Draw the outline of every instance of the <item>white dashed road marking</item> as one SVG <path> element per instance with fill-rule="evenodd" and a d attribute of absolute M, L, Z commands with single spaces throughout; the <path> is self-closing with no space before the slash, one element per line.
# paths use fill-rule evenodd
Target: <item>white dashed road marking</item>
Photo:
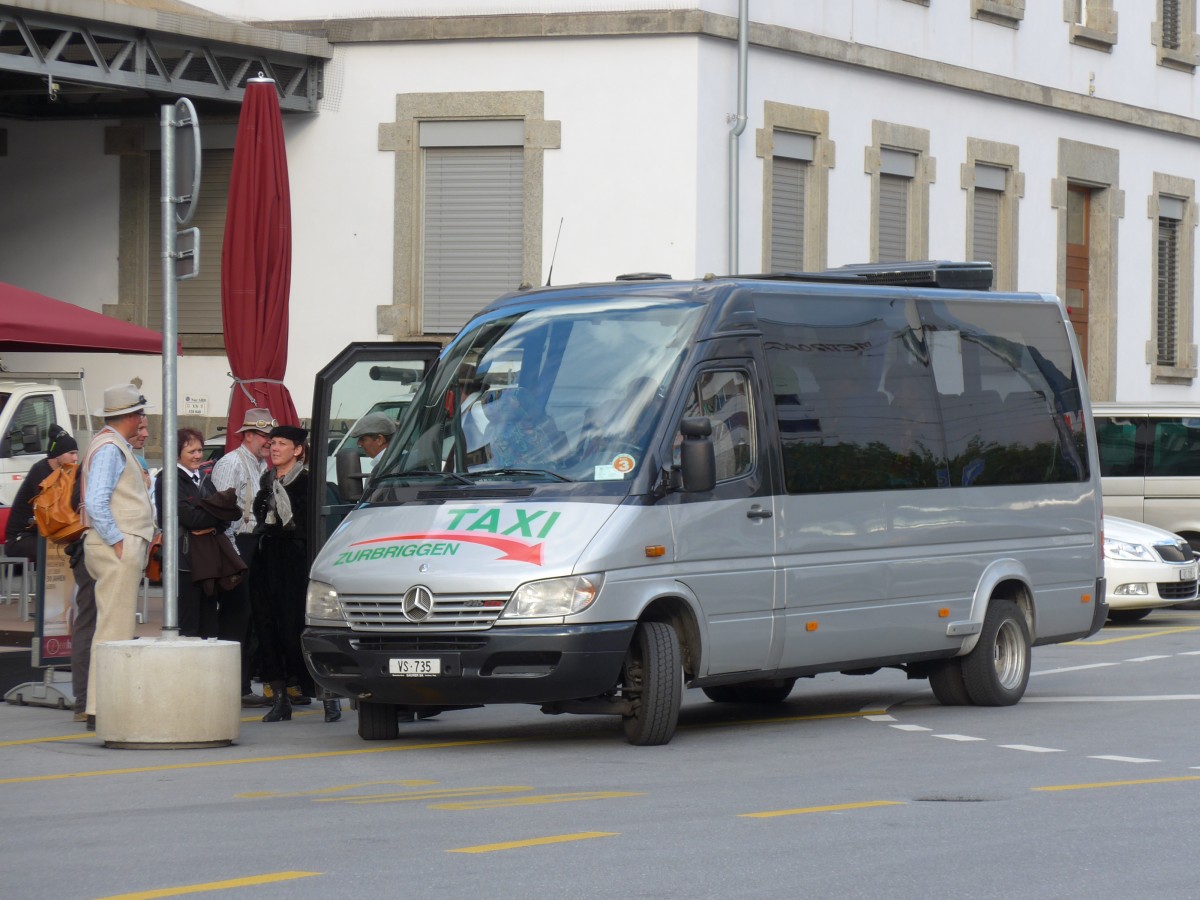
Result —
<path fill-rule="evenodd" d="M 939 738 L 948 740 L 962 742 L 983 741 L 987 740 L 984 738 L 958 734 L 935 734 L 932 736 Z"/>
<path fill-rule="evenodd" d="M 1044 670 L 1030 673 L 1030 677 L 1048 674 L 1053 674 L 1086 670 L 1119 665 L 1121 663 L 1111 662 L 1098 663 Z"/>
<path fill-rule="evenodd" d="M 1087 758 L 1100 760 L 1135 763 L 1156 763 L 1161 761 L 1154 759 L 1140 758 L 1116 755 L 1094 755 Z"/>
<path fill-rule="evenodd" d="M 928 732 L 933 730 L 927 727 L 917 725 L 905 724 L 897 724 L 890 726 L 898 730 L 914 732 Z"/>
<path fill-rule="evenodd" d="M 1170 655 L 1151 655 L 1135 658 L 1126 659 L 1125 662 L 1143 662 L 1170 658 Z"/>
<path fill-rule="evenodd" d="M 1031 745 L 1015 744 L 1008 744 L 1006 745 L 998 745 L 1003 748 L 1036 753 L 1052 753 L 1065 752 L 1057 748 L 1050 748 Z"/>
<path fill-rule="evenodd" d="M 1084 696 L 1062 697 L 1026 697 L 1021 700 L 1022 703 L 1072 703 L 1095 702 L 1142 702 L 1192 700 L 1200 700 L 1200 694 L 1176 694 L 1174 695 L 1119 696 Z"/>

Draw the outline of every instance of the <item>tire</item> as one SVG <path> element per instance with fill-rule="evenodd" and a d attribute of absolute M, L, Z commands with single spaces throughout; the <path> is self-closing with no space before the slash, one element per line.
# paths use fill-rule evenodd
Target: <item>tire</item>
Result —
<path fill-rule="evenodd" d="M 1012 600 L 994 597 L 989 605 L 978 642 L 975 647 L 961 662 L 966 690 L 972 703 L 981 706 L 1006 706 L 1016 704 L 1024 694 L 1029 677 L 1031 657 L 1031 640 L 1026 620 Z"/>
<path fill-rule="evenodd" d="M 790 694 L 796 682 L 796 678 L 785 678 L 781 679 L 771 679 L 739 684 L 716 686 L 702 689 L 705 695 L 714 702 L 772 704 L 782 703 Z"/>
<path fill-rule="evenodd" d="M 1110 609 L 1108 616 L 1108 621 L 1118 624 L 1130 624 L 1141 620 L 1148 616 L 1152 610 L 1148 608 L 1144 609 Z"/>
<path fill-rule="evenodd" d="M 399 738 L 398 711 L 396 705 L 390 704 L 361 701 L 358 704 L 358 734 L 361 739 L 369 741 L 376 740 L 390 740 Z"/>
<path fill-rule="evenodd" d="M 626 656 L 623 680 L 623 695 L 633 703 L 633 713 L 623 718 L 623 729 L 630 744 L 641 746 L 663 745 L 670 741 L 676 728 L 682 696 L 682 658 L 677 634 L 669 624 L 658 622 L 643 622 L 638 628 Z"/>
<path fill-rule="evenodd" d="M 929 680 L 932 691 L 936 698 L 942 705 L 953 706 L 964 706 L 972 703 L 963 675 L 962 658 L 955 657 L 933 665 L 930 671 Z"/>

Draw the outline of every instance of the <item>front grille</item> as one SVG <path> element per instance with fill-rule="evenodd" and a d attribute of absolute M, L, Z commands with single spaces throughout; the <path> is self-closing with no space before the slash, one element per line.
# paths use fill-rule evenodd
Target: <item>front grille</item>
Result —
<path fill-rule="evenodd" d="M 1196 597 L 1198 581 L 1183 581 L 1175 582 L 1158 583 L 1159 596 L 1165 600 L 1188 600 Z"/>
<path fill-rule="evenodd" d="M 1171 563 L 1190 562 L 1193 558 L 1193 553 L 1190 546 L 1185 542 L 1167 543 L 1153 545 L 1154 549 L 1161 559 L 1166 562 Z"/>
<path fill-rule="evenodd" d="M 454 630 L 483 630 L 491 627 L 500 616 L 509 594 L 438 594 L 433 596 L 432 610 L 426 619 L 416 622 L 406 617 L 403 611 L 403 594 L 397 595 L 354 595 L 341 597 L 341 603 L 351 628 L 356 631 L 377 632 L 412 632 Z"/>
<path fill-rule="evenodd" d="M 487 636 L 449 635 L 428 636 L 415 634 L 410 636 L 382 635 L 367 635 L 360 638 L 351 639 L 351 645 L 356 649 L 379 653 L 452 653 L 478 650 L 484 648 L 488 642 Z"/>

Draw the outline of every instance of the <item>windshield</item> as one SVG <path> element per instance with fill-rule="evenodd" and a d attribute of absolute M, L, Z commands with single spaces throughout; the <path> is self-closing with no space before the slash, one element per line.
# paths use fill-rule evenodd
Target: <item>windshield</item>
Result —
<path fill-rule="evenodd" d="M 640 298 L 631 300 L 567 303 L 496 315 L 470 324 L 446 350 L 376 471 L 376 480 L 434 476 L 450 481 L 496 478 L 568 481 L 614 481 L 632 478 L 643 460 L 669 384 L 702 313 L 702 304 Z"/>

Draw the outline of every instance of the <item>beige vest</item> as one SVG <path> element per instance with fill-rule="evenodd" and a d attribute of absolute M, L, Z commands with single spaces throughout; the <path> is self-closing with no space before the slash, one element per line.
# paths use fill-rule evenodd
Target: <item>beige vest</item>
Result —
<path fill-rule="evenodd" d="M 140 536 L 150 543 L 157 531 L 152 507 L 141 466 L 130 450 L 126 441 L 112 429 L 106 427 L 93 439 L 88 448 L 81 471 L 84 479 L 81 489 L 81 499 L 86 496 L 86 476 L 93 456 L 100 447 L 106 444 L 112 444 L 120 450 L 125 458 L 125 466 L 110 499 L 110 509 L 117 525 L 123 534 Z M 85 504 L 81 503 L 84 524 L 89 524 Z"/>

